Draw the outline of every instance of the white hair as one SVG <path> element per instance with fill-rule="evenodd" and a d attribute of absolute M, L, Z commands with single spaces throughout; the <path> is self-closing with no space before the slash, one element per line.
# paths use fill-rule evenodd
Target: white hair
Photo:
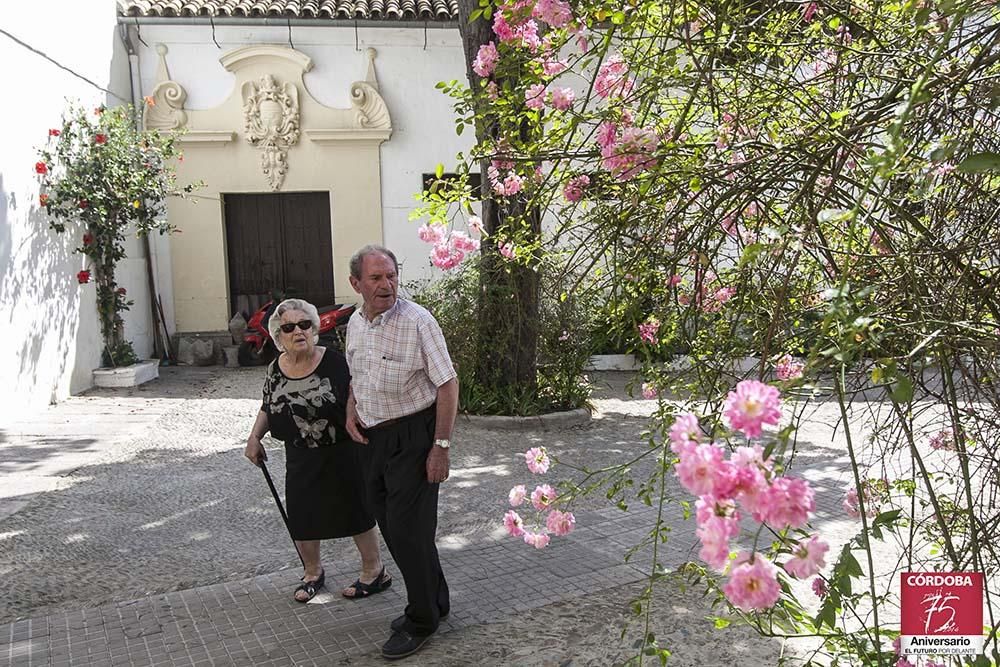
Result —
<path fill-rule="evenodd" d="M 278 306 L 268 321 L 268 329 L 275 346 L 278 350 L 283 352 L 284 348 L 279 341 L 279 337 L 282 315 L 289 311 L 297 310 L 305 313 L 312 323 L 313 343 L 316 344 L 319 339 L 320 318 L 316 307 L 305 300 L 292 298 L 282 301 Z"/>

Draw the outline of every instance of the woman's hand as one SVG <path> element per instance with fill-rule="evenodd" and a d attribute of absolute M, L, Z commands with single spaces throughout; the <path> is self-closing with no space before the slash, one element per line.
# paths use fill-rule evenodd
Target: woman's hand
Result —
<path fill-rule="evenodd" d="M 244 454 L 250 462 L 259 467 L 267 460 L 267 455 L 259 437 L 255 435 L 251 434 L 248 439 Z"/>

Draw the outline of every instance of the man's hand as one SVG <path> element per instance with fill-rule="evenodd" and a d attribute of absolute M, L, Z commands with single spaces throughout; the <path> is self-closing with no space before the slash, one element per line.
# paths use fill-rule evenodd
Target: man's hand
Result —
<path fill-rule="evenodd" d="M 427 478 L 429 483 L 439 483 L 448 479 L 450 466 L 449 450 L 436 446 L 432 446 L 426 462 Z"/>
<path fill-rule="evenodd" d="M 345 426 L 348 433 L 353 441 L 363 444 L 368 444 L 368 439 L 361 433 L 361 429 L 364 427 L 357 413 L 356 404 L 352 393 L 348 398 L 346 409 L 346 422 Z"/>
<path fill-rule="evenodd" d="M 260 467 L 262 462 L 267 460 L 267 455 L 260 439 L 252 434 L 248 439 L 244 454 L 247 459 L 256 466 Z"/>

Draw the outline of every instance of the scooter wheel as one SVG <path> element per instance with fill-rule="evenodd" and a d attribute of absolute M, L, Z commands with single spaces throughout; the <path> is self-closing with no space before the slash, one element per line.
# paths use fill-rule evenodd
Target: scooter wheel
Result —
<path fill-rule="evenodd" d="M 245 342 L 241 344 L 236 355 L 240 366 L 248 367 L 264 365 L 273 360 L 275 351 L 270 341 L 264 345 L 260 351 L 257 351 L 251 343 Z"/>

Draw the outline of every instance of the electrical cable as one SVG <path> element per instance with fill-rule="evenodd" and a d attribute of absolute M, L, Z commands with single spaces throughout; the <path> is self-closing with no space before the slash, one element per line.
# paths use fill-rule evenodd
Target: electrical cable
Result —
<path fill-rule="evenodd" d="M 4 35 L 19 45 L 40 56 L 61 69 L 78 78 L 97 89 L 108 94 L 126 104 L 132 101 L 125 98 L 104 87 L 99 85 L 85 76 L 62 64 L 42 51 L 21 40 L 0 27 L 0 34 Z"/>

